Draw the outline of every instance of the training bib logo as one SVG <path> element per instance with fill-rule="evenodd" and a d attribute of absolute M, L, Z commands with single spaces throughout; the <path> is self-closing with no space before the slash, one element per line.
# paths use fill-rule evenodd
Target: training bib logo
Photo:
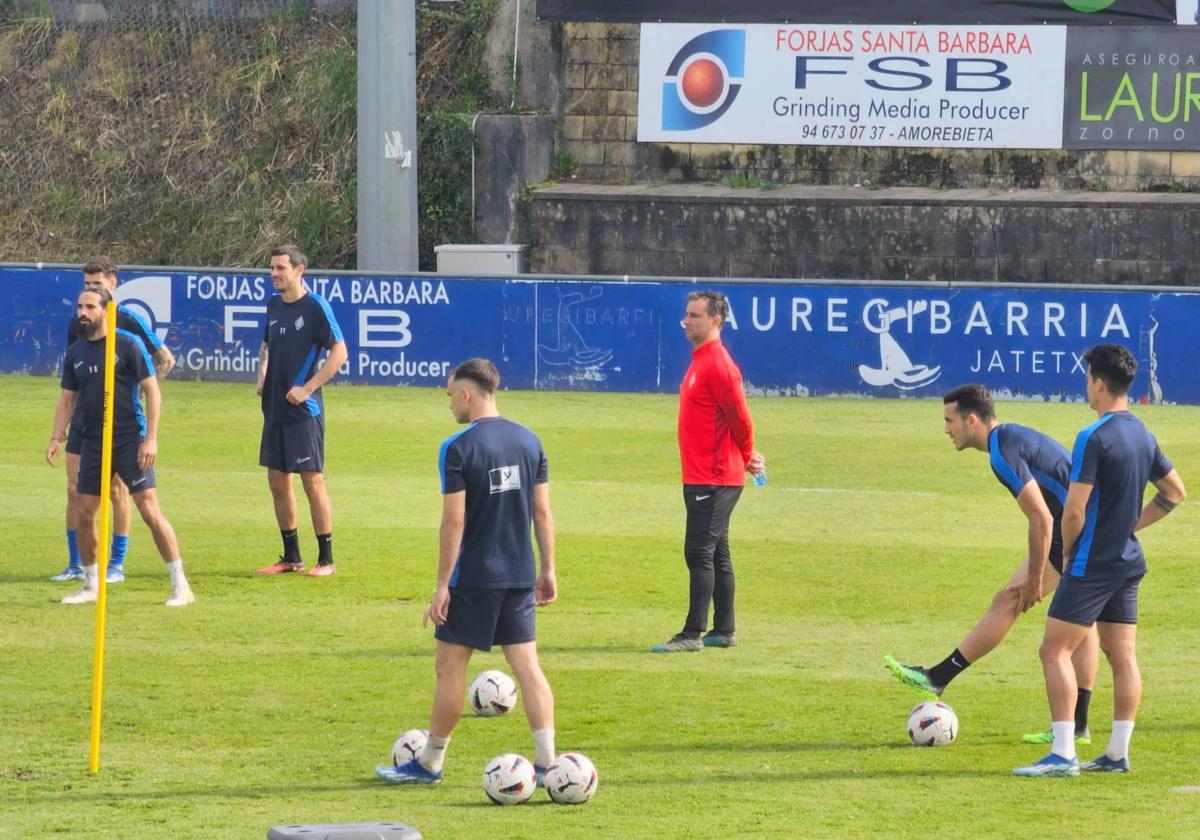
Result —
<path fill-rule="evenodd" d="M 494 494 L 521 489 L 520 471 L 518 465 L 510 465 L 489 470 L 490 486 L 490 493 Z"/>

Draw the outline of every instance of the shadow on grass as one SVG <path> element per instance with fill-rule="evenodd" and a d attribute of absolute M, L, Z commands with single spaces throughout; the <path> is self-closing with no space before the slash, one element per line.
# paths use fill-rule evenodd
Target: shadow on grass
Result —
<path fill-rule="evenodd" d="M 86 792 L 76 788 L 42 796 L 46 800 L 60 799 L 75 802 L 86 801 L 98 804 L 180 800 L 218 799 L 268 800 L 274 797 L 289 799 L 298 795 L 358 792 L 372 789 L 382 791 L 404 786 L 387 785 L 373 778 L 362 777 L 344 784 L 255 786 L 251 788 L 193 788 L 165 791 Z M 855 769 L 804 771 L 723 772 L 719 779 L 713 776 L 708 783 L 726 786 L 739 783 L 752 783 L 756 785 L 787 785 L 848 780 L 963 779 L 997 779 L 1008 775 L 1007 769 L 957 769 L 953 770 Z M 630 788 L 684 786 L 695 789 L 698 780 L 690 776 L 623 779 L 608 776 L 604 781 L 605 788 Z M 454 802 L 454 808 L 495 808 L 494 803 L 484 800 L 470 803 Z M 525 805 L 559 807 L 554 803 L 538 796 Z"/>
<path fill-rule="evenodd" d="M 761 743 L 748 741 L 728 742 L 705 741 L 690 743 L 637 743 L 625 745 L 606 744 L 604 748 L 626 753 L 712 752 L 732 752 L 737 753 L 758 752 L 787 753 L 792 752 L 824 752 L 828 751 L 885 749 L 914 750 L 913 745 L 904 742 L 892 741 L 874 743 L 860 742 L 835 742 L 807 743 L 789 742 L 780 740 Z"/>
<path fill-rule="evenodd" d="M 432 635 L 432 628 L 429 629 L 428 647 L 403 649 L 397 648 L 346 650 L 336 649 L 307 651 L 305 656 L 323 657 L 371 659 L 408 658 L 433 658 L 436 643 Z M 606 654 L 645 654 L 652 657 L 647 648 L 636 647 L 593 645 L 544 647 L 539 645 L 538 652 L 542 657 L 546 655 L 595 653 Z M 501 648 L 495 645 L 490 653 L 501 653 Z M 488 655 L 481 651 L 476 651 L 476 655 Z"/>

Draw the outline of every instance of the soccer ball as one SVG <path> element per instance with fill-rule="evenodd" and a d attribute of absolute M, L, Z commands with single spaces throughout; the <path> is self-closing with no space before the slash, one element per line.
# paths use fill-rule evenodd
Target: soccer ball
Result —
<path fill-rule="evenodd" d="M 908 733 L 914 745 L 923 746 L 940 746 L 947 745 L 954 741 L 958 732 L 958 719 L 952 708 L 943 702 L 930 701 L 921 703 L 911 711 L 908 720 Z"/>
<path fill-rule="evenodd" d="M 502 671 L 488 670 L 479 674 L 469 688 L 469 698 L 471 706 L 478 716 L 496 716 L 506 714 L 517 704 L 517 688 L 513 679 Z"/>
<path fill-rule="evenodd" d="M 410 729 L 402 734 L 395 742 L 392 748 L 392 761 L 394 766 L 399 767 L 419 757 L 423 750 L 428 739 L 428 730 L 422 729 Z"/>
<path fill-rule="evenodd" d="M 536 776 L 533 764 L 523 757 L 515 754 L 505 754 L 497 757 L 487 764 L 483 773 L 483 786 L 487 795 L 492 802 L 499 805 L 518 805 L 528 801 L 536 790 Z"/>
<path fill-rule="evenodd" d="M 577 753 L 564 753 L 555 759 L 546 770 L 543 781 L 550 798 L 555 802 L 561 804 L 582 804 L 588 802 L 595 793 L 598 786 L 598 775 L 592 762 L 584 755 Z"/>

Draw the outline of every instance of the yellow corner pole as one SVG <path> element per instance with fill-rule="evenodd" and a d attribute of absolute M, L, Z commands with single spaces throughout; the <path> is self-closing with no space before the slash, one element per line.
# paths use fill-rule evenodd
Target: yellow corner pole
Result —
<path fill-rule="evenodd" d="M 106 573 L 110 550 L 110 499 L 115 400 L 115 367 L 116 303 L 109 301 L 106 313 L 107 326 L 104 355 L 104 386 L 101 477 L 96 568 L 98 588 L 94 654 L 89 755 L 89 771 L 94 774 L 99 772 L 100 737 L 101 731 L 106 617 Z"/>

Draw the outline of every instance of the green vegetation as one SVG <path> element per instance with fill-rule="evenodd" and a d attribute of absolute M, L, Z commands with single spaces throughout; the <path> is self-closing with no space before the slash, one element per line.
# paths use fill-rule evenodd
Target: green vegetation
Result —
<path fill-rule="evenodd" d="M 354 17 L 313 15 L 307 2 L 261 20 L 133 19 L 78 29 L 55 26 L 44 3 L 0 2 L 0 105 L 6 118 L 0 149 L 5 178 L 0 193 L 0 260 L 76 261 L 104 251 L 124 263 L 231 266 L 263 264 L 271 245 L 296 240 L 322 268 L 354 268 L 356 257 L 356 125 L 357 61 Z M 482 54 L 495 0 L 465 0 L 452 6 L 418 5 L 418 76 L 421 268 L 432 269 L 434 244 L 470 240 L 470 114 L 497 106 L 483 72 Z"/>
<path fill-rule="evenodd" d="M 577 159 L 570 152 L 563 150 L 559 150 L 555 154 L 552 160 L 549 172 L 549 176 L 552 181 L 557 180 L 567 180 L 572 178 L 576 175 L 579 165 Z"/>
<path fill-rule="evenodd" d="M 764 191 L 776 190 L 781 185 L 777 182 L 746 174 L 735 174 L 723 179 L 722 184 L 727 187 L 735 189 L 758 189 Z"/>
<path fill-rule="evenodd" d="M 972 666 L 946 694 L 962 722 L 958 743 L 938 750 L 909 747 L 903 726 L 916 697 L 893 681 L 880 663 L 883 653 L 926 664 L 949 654 L 1026 551 L 1024 519 L 979 452 L 955 452 L 941 431 L 941 404 L 922 400 L 751 399 L 760 447 L 770 460 L 770 485 L 746 489 L 733 521 L 732 546 L 739 577 L 739 648 L 663 657 L 646 652 L 679 628 L 686 592 L 673 396 L 503 392 L 501 410 L 537 430 L 549 454 L 559 545 L 560 601 L 538 614 L 544 665 L 556 691 L 558 744 L 592 756 L 602 777 L 597 798 L 584 807 L 488 805 L 479 784 L 483 763 L 498 753 L 532 748 L 520 709 L 504 719 L 464 719 L 451 744 L 444 785 L 430 789 L 387 788 L 371 775 L 401 730 L 426 724 L 433 682 L 432 635 L 419 622 L 434 579 L 438 518 L 437 445 L 457 428 L 438 389 L 340 387 L 328 389 L 328 479 L 335 511 L 339 575 L 325 580 L 255 578 L 250 572 L 279 553 L 269 494 L 256 460 L 260 417 L 252 385 L 167 382 L 159 459 L 160 500 L 178 532 L 199 601 L 183 611 L 165 609 L 166 580 L 145 528 L 135 523 L 127 582 L 110 590 L 102 773 L 85 772 L 94 610 L 55 603 L 70 587 L 45 580 L 62 566 L 63 473 L 40 462 L 57 388 L 54 380 L 0 376 L 0 401 L 7 409 L 0 461 L 7 494 L 5 548 L 0 554 L 0 645 L 6 716 L 0 731 L 0 839 L 78 835 L 132 839 L 262 838 L 271 824 L 405 820 L 431 838 L 579 836 L 593 838 L 1010 838 L 1099 825 L 1140 838 L 1175 840 L 1200 834 L 1195 716 L 1195 603 L 1200 505 L 1191 501 L 1143 535 L 1152 570 L 1142 589 L 1141 663 L 1147 682 L 1128 777 L 1020 781 L 1008 773 L 1041 753 L 1017 739 L 1045 725 L 1047 715 L 1037 654 L 1045 606 L 1036 607 L 993 654 Z M 1138 407 L 1197 496 L 1200 483 L 1199 409 L 1179 407 Z M 1005 403 L 1001 419 L 1029 423 L 1065 441 L 1094 417 L 1082 404 Z M 1112 678 L 1102 664 L 1093 709 L 1094 754 L 1103 749 L 1109 730 Z M 497 652 L 476 657 L 472 671 L 504 665 Z M 302 545 L 311 560 L 315 541 L 302 513 Z"/>

